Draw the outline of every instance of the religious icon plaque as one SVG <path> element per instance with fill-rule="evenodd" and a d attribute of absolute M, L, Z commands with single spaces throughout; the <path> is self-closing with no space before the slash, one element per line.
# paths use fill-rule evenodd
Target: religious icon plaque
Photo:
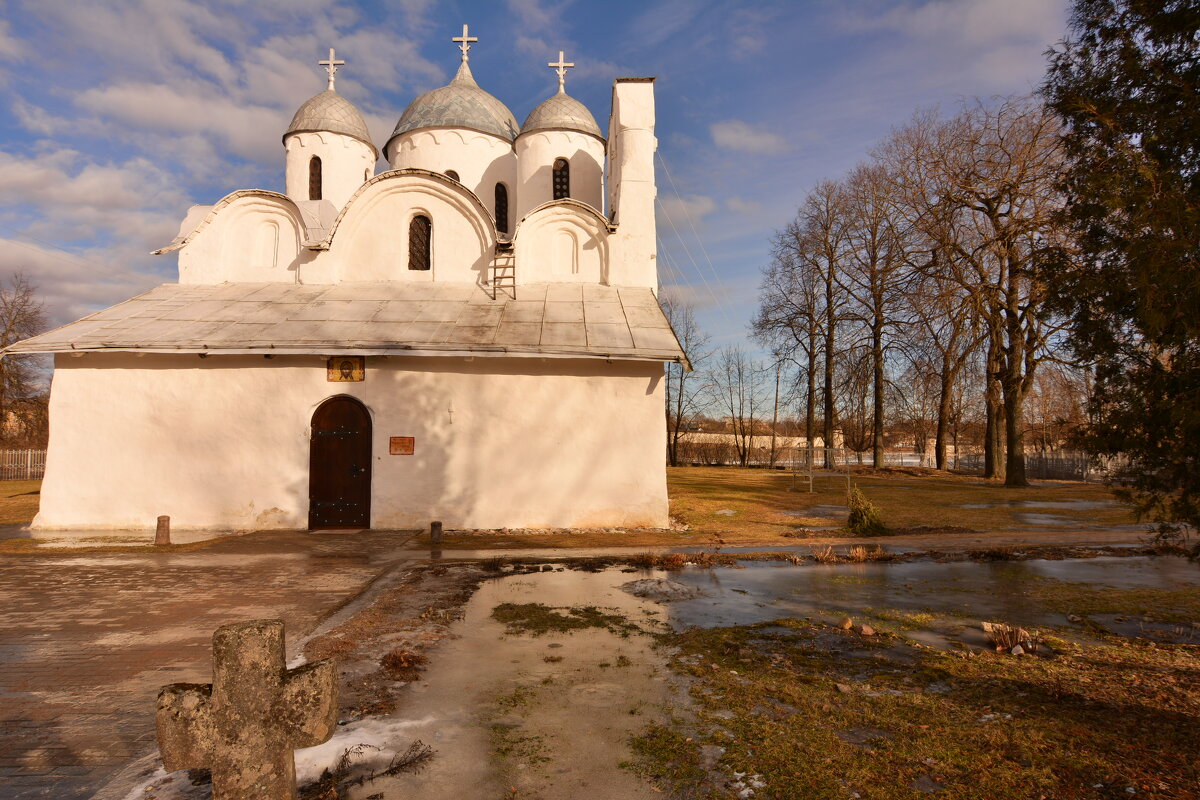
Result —
<path fill-rule="evenodd" d="M 362 382 L 365 378 L 365 356 L 342 356 L 329 358 L 327 364 L 327 382 Z"/>
<path fill-rule="evenodd" d="M 415 437 L 389 437 L 389 455 L 413 455 L 415 451 Z"/>

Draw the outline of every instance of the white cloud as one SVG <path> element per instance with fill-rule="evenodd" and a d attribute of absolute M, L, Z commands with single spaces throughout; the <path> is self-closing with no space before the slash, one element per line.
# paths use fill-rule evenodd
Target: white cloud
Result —
<path fill-rule="evenodd" d="M 691 194 L 683 198 L 672 193 L 672 196 L 659 196 L 659 209 L 666 216 L 667 228 L 674 222 L 681 235 L 685 229 L 690 218 L 691 224 L 700 224 L 703 218 L 716 210 L 716 200 L 701 194 Z"/>
<path fill-rule="evenodd" d="M 9 24 L 6 20 L 0 19 L 0 59 L 9 60 L 16 60 L 24 54 L 26 50 L 24 43 L 14 37 L 11 33 Z"/>
<path fill-rule="evenodd" d="M 894 58 L 888 63 L 871 63 L 872 70 L 920 83 L 965 79 L 976 87 L 975 93 L 994 91 L 1011 92 L 1017 87 L 1025 88 L 1038 80 L 1045 71 L 1044 49 L 1063 35 L 1066 16 L 1066 0 L 927 0 L 919 2 L 908 1 L 881 11 L 877 6 L 842 4 L 833 18 L 833 24 L 850 33 L 882 33 L 896 35 Z"/>
<path fill-rule="evenodd" d="M 741 120 L 728 120 L 712 124 L 709 129 L 714 142 L 719 147 L 740 152 L 766 155 L 782 153 L 789 149 L 788 141 L 777 134 L 753 126 Z"/>
<path fill-rule="evenodd" d="M 763 212 L 763 204 L 757 201 L 750 200 L 735 196 L 732 196 L 725 199 L 725 207 L 734 213 L 750 217 L 759 217 Z"/>

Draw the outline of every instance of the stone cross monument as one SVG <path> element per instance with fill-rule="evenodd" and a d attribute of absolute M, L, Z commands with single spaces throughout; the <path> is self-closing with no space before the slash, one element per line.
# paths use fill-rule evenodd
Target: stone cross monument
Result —
<path fill-rule="evenodd" d="M 292 800 L 296 797 L 294 749 L 318 745 L 331 738 L 337 723 L 337 674 L 334 662 L 327 660 L 289 670 L 285 668 L 284 625 L 281 620 L 257 620 L 220 627 L 213 635 L 213 684 L 172 684 L 161 689 L 157 703 L 157 734 L 164 767 L 168 771 L 201 768 L 212 770 L 212 800 Z"/>

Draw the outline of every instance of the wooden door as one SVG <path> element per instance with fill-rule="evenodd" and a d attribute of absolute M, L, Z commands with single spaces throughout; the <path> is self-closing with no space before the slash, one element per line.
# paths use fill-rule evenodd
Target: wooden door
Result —
<path fill-rule="evenodd" d="M 341 396 L 331 398 L 318 407 L 312 418 L 310 449 L 309 529 L 350 528 L 366 528 L 370 526 L 371 468 L 371 421 L 367 409 L 358 401 L 350 397 Z"/>

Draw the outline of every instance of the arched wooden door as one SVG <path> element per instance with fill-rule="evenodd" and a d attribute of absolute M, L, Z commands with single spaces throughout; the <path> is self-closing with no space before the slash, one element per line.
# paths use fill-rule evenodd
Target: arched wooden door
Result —
<path fill-rule="evenodd" d="M 371 470 L 371 420 L 368 412 L 361 402 L 351 397 L 339 396 L 328 399 L 317 408 L 312 417 L 310 450 L 309 529 L 366 528 L 370 526 Z"/>

